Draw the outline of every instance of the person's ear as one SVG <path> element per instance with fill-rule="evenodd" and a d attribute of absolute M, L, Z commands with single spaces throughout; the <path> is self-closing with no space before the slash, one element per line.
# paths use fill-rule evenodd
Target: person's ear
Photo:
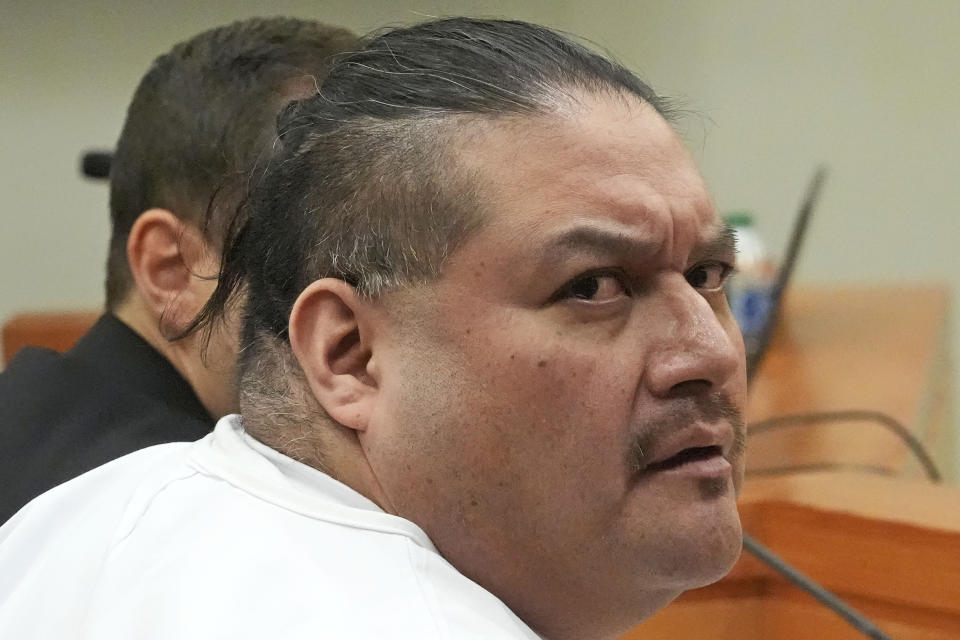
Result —
<path fill-rule="evenodd" d="M 290 315 L 289 330 L 291 347 L 318 402 L 333 419 L 352 430 L 362 431 L 367 428 L 378 390 L 377 380 L 371 373 L 373 356 L 370 318 L 373 314 L 369 304 L 360 299 L 353 287 L 338 279 L 326 278 L 315 281 L 302 292 L 294 304 Z"/>
<path fill-rule="evenodd" d="M 216 263 L 207 244 L 198 230 L 164 209 L 150 209 L 140 214 L 131 229 L 127 243 L 128 263 L 141 299 L 155 318 L 162 321 L 164 333 L 176 334 L 185 328 L 206 302 L 215 285 Z"/>

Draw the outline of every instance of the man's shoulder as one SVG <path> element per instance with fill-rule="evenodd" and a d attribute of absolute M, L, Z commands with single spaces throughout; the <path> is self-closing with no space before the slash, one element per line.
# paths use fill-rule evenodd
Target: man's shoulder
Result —
<path fill-rule="evenodd" d="M 193 418 L 205 423 L 206 428 L 199 433 L 190 432 L 191 440 L 204 435 L 212 426 L 186 382 L 167 360 L 121 321 L 107 314 L 69 351 L 63 354 L 39 347 L 24 347 L 0 374 L 0 435 L 7 441 L 21 432 L 28 432 L 35 440 L 38 428 L 48 431 L 64 424 L 99 430 L 121 425 L 129 432 L 131 422 L 142 421 L 149 424 L 170 416 Z M 141 442 L 123 453 L 161 442 L 183 439 L 178 437 Z M 170 389 L 180 391 L 179 396 Z"/>
<path fill-rule="evenodd" d="M 112 553 L 134 530 L 154 500 L 172 484 L 188 480 L 197 473 L 187 463 L 190 443 L 173 443 L 153 447 L 129 454 L 60 485 L 33 500 L 0 527 L 0 636 L 7 637 L 7 631 L 34 629 L 37 633 L 25 633 L 20 637 L 55 637 L 55 631 L 70 638 L 71 629 L 82 620 L 91 599 L 95 597 L 99 576 Z M 59 602 L 57 615 L 47 619 L 36 619 L 45 601 Z"/>
<path fill-rule="evenodd" d="M 86 615 L 101 637 L 127 637 L 148 606 L 151 618 L 165 625 L 188 623 L 209 637 L 226 632 L 233 637 L 345 637 L 361 639 L 402 638 L 421 640 L 534 640 L 538 638 L 500 600 L 458 572 L 437 553 L 402 535 L 320 519 L 267 502 L 224 482 L 183 482 L 169 486 L 138 519 L 136 527 L 113 549 L 97 583 L 98 598 Z M 152 576 L 149 584 L 140 580 L 143 574 Z M 187 493 L 194 497 L 192 504 L 184 500 Z"/>
<path fill-rule="evenodd" d="M 24 347 L 0 374 L 0 435 L 8 444 L 22 432 L 35 441 L 39 429 L 46 433 L 66 424 L 75 429 L 92 429 L 101 431 L 109 427 L 124 426 L 126 431 L 133 431 L 128 425 L 141 421 L 149 424 L 170 416 L 193 418 L 203 417 L 201 411 L 190 411 L 165 397 L 161 383 L 188 386 L 166 360 L 116 319 L 105 316 L 74 348 L 63 354 L 41 347 Z M 149 445 L 181 438 L 143 442 L 121 453 L 127 453 Z M 205 430 L 189 439 L 195 439 L 205 434 L 212 425 L 207 418 Z M 144 375 L 144 379 L 134 379 L 132 373 Z"/>
<path fill-rule="evenodd" d="M 65 484 L 34 501 L 0 530 L 0 604 L 14 592 L 22 601 L 0 605 L 0 633 L 38 629 L 35 613 L 52 599 L 66 603 L 71 620 L 83 620 L 88 632 L 99 637 L 181 637 L 182 624 L 190 625 L 191 636 L 284 637 L 418 638 L 423 639 L 535 638 L 498 599 L 460 574 L 424 539 L 406 532 L 411 526 L 382 526 L 386 513 L 358 508 L 352 518 L 314 505 L 326 503 L 329 497 L 316 493 L 311 501 L 273 499 L 288 489 L 283 478 L 242 458 L 238 461 L 257 478 L 252 481 L 217 473 L 208 459 L 223 429 L 219 430 L 201 442 L 158 446 L 126 456 Z M 153 635 L 140 635 L 146 614 L 154 621 Z M 333 498 L 333 507 L 350 508 Z"/>
<path fill-rule="evenodd" d="M 208 433 L 212 425 L 188 405 L 171 402 L 147 383 L 131 383 L 128 376 L 116 371 L 123 368 L 148 371 L 143 376 L 176 377 L 176 372 L 157 373 L 151 361 L 142 356 L 141 350 L 128 348 L 129 343 L 137 340 L 119 321 L 105 316 L 67 355 L 35 347 L 23 348 L 0 375 L 0 482 L 5 488 L 0 503 L 0 521 L 4 520 L 29 500 L 58 484 L 125 454 L 159 443 L 194 440 Z M 112 358 L 116 370 L 103 362 Z"/>
<path fill-rule="evenodd" d="M 4 520 L 34 496 L 109 459 L 104 458 L 88 465 L 85 454 L 88 450 L 100 448 L 95 436 L 110 415 L 110 410 L 98 409 L 110 406 L 123 392 L 111 391 L 105 380 L 82 363 L 47 349 L 28 347 L 18 352 L 5 370 L 0 373 L 0 478 L 5 489 L 0 504 L 0 520 Z"/>
<path fill-rule="evenodd" d="M 63 379 L 76 380 L 82 379 L 82 375 L 78 377 L 79 371 L 66 364 L 63 354 L 45 348 L 29 346 L 19 350 L 13 358 L 0 373 L 0 396 L 3 400 L 3 412 L 21 410 L 31 404 L 27 401 L 16 403 L 11 401 L 17 396 L 27 396 L 27 400 L 47 388 L 51 382 L 56 383 Z"/>
<path fill-rule="evenodd" d="M 11 530 L 41 530 L 55 518 L 72 528 L 78 521 L 98 529 L 110 526 L 111 516 L 129 510 L 139 496 L 158 494 L 171 482 L 197 474 L 189 464 L 189 449 L 196 443 L 169 443 L 145 448 L 120 457 L 69 480 L 35 498 L 6 523 L 0 523 L 0 545 L 4 544 Z M 58 528 L 54 527 L 49 532 L 59 535 Z"/>
<path fill-rule="evenodd" d="M 18 376 L 29 376 L 46 370 L 45 368 L 57 363 L 63 358 L 63 354 L 47 348 L 35 346 L 25 346 L 16 352 L 14 356 L 3 371 L 0 371 L 0 379 L 7 379 L 6 372 L 16 371 Z"/>
<path fill-rule="evenodd" d="M 88 419 L 89 407 L 101 405 L 107 406 L 123 397 L 122 389 L 112 388 L 102 374 L 82 361 L 48 349 L 36 347 L 25 347 L 19 351 L 0 375 L 0 430 L 5 440 L 24 432 L 35 434 L 36 425 L 53 425 L 71 419 Z"/>

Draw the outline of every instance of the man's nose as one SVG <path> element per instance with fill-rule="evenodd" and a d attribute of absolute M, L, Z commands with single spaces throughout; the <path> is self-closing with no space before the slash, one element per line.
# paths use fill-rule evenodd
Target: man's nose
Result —
<path fill-rule="evenodd" d="M 680 396 L 717 390 L 745 367 L 742 343 L 735 323 L 730 317 L 725 301 L 718 299 L 713 307 L 702 294 L 683 279 L 675 276 L 666 285 L 659 296 L 660 329 L 656 331 L 646 370 L 647 385 L 653 395 L 659 397 Z"/>

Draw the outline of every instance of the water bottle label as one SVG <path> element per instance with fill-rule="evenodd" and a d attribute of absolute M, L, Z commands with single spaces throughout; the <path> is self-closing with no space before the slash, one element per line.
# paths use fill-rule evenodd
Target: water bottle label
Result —
<path fill-rule="evenodd" d="M 769 288 L 754 288 L 740 291 L 730 302 L 732 311 L 740 327 L 741 331 L 745 337 L 755 336 L 762 332 L 764 328 L 771 309 L 771 297 Z"/>

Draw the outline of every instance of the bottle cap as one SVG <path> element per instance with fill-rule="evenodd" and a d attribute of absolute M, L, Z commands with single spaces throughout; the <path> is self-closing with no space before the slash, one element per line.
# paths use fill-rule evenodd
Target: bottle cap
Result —
<path fill-rule="evenodd" d="M 752 212 L 745 210 L 738 210 L 727 212 L 724 217 L 727 224 L 732 227 L 752 227 L 754 222 Z"/>

